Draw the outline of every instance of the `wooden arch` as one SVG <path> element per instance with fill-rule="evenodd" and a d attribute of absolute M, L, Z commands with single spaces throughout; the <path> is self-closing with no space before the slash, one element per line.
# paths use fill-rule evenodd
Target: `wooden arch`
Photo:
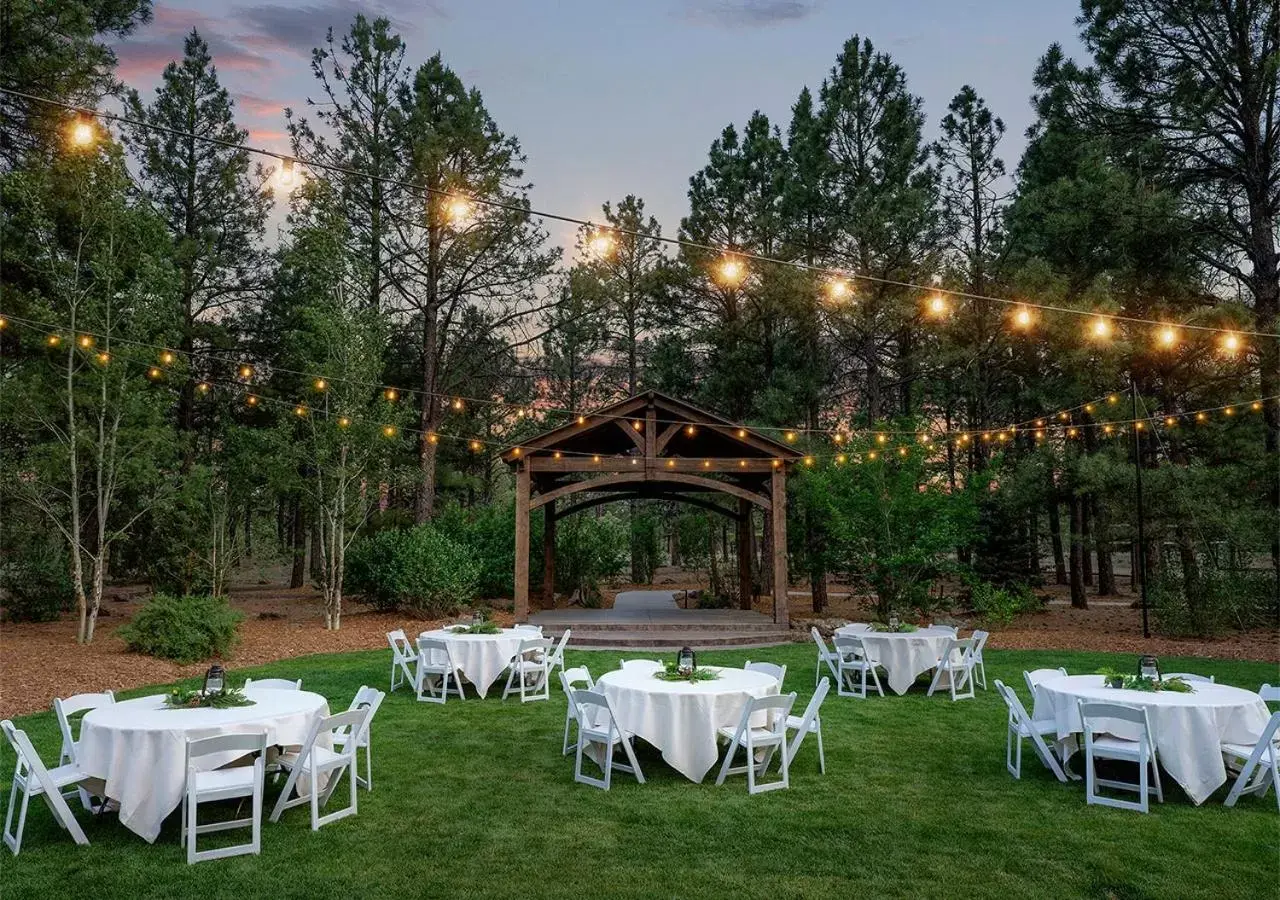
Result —
<path fill-rule="evenodd" d="M 751 603 L 751 510 L 758 507 L 769 517 L 775 622 L 788 625 L 785 485 L 787 469 L 801 455 L 786 445 L 746 427 L 657 392 L 647 392 L 622 400 L 506 449 L 501 456 L 513 469 L 516 477 L 514 601 L 518 621 L 529 615 L 529 521 L 532 509 L 544 509 L 544 599 L 554 601 L 555 521 L 575 512 L 615 500 L 644 498 L 669 499 L 711 509 L 738 520 L 740 602 L 748 609 Z M 698 495 L 721 494 L 737 499 L 737 513 Z M 556 512 L 557 501 L 580 494 L 599 494 Z"/>

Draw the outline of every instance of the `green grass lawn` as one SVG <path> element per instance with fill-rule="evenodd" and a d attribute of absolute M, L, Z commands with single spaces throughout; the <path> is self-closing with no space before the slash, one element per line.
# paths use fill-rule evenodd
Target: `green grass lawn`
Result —
<path fill-rule="evenodd" d="M 808 738 L 792 768 L 790 790 L 748 797 L 744 777 L 695 785 L 664 766 L 651 747 L 640 750 L 647 785 L 618 772 L 608 793 L 572 782 L 573 759 L 560 754 L 565 699 L 556 685 L 550 702 L 524 704 L 496 699 L 420 705 L 406 689 L 388 697 L 374 723 L 374 792 L 360 794 L 358 815 L 311 832 L 305 807 L 263 826 L 262 854 L 187 866 L 173 815 L 156 845 L 148 845 L 109 816 L 100 823 L 79 812 L 92 845 L 81 849 L 57 828 L 43 803 L 33 804 L 20 858 L 0 849 L 0 896 L 6 899 L 91 897 L 816 897 L 1278 897 L 1280 890 L 1280 822 L 1274 797 L 1242 799 L 1235 810 L 1221 807 L 1226 787 L 1197 809 L 1166 776 L 1166 802 L 1147 815 L 1086 805 L 1082 783 L 1058 784 L 1026 747 L 1020 783 L 1004 770 L 1005 710 L 994 689 L 959 704 L 916 688 L 907 695 L 861 700 L 829 696 L 823 711 L 828 774 L 817 773 L 816 742 Z M 232 674 L 303 677 L 305 688 L 325 694 L 334 710 L 344 709 L 361 683 L 387 688 L 389 652 L 312 656 Z M 1091 653 L 989 651 L 987 673 L 1024 693 L 1023 669 L 1060 665 L 1075 673 L 1135 665 L 1132 657 Z M 797 713 L 811 694 L 815 654 L 809 644 L 766 650 L 706 653 L 699 662 L 740 666 L 747 657 L 788 664 L 787 689 L 798 691 Z M 1274 664 L 1169 658 L 1162 667 L 1215 675 L 1220 682 L 1252 688 L 1278 677 Z M 51 712 L 19 718 L 48 762 L 60 744 Z M 617 652 L 569 652 L 569 665 L 586 664 L 596 676 L 618 665 Z M 6 744 L 0 762 L 12 772 L 13 753 Z M 269 784 L 266 809 L 278 790 Z"/>

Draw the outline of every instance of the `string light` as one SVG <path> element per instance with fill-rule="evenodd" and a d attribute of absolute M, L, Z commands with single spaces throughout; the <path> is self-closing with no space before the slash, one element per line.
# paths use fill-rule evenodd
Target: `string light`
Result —
<path fill-rule="evenodd" d="M 247 405 L 252 406 L 257 406 L 259 402 L 259 398 L 255 395 L 251 394 L 247 396 L 246 401 Z"/>
<path fill-rule="evenodd" d="M 464 407 L 464 402 L 461 397 L 456 397 L 452 402 L 452 409 L 455 411 L 461 411 Z"/>
<path fill-rule="evenodd" d="M 940 293 L 934 293 L 927 302 L 927 310 L 930 315 L 935 318 L 942 318 L 948 315 L 950 310 L 950 306 L 945 296 Z"/>
<path fill-rule="evenodd" d="M 1110 319 L 1102 316 L 1098 316 L 1091 321 L 1089 330 L 1092 337 L 1097 340 L 1106 340 L 1111 337 L 1113 329 L 1112 323 Z"/>
<path fill-rule="evenodd" d="M 72 145 L 82 149 L 90 147 L 97 141 L 97 129 L 92 118 L 86 115 L 78 115 L 72 122 L 69 128 L 69 137 Z"/>
<path fill-rule="evenodd" d="M 1157 332 L 1156 338 L 1158 345 L 1164 348 L 1173 348 L 1178 342 L 1179 337 L 1178 330 L 1172 326 L 1167 324 L 1160 326 Z"/>
<path fill-rule="evenodd" d="M 471 440 L 469 443 L 469 448 L 474 452 L 478 452 L 482 450 L 482 445 L 479 441 L 475 440 Z"/>
<path fill-rule="evenodd" d="M 797 434 L 793 431 L 787 431 L 784 436 L 786 441 L 790 443 L 794 443 L 797 439 Z"/>
<path fill-rule="evenodd" d="M 432 445 L 438 444 L 439 438 L 437 434 L 433 432 L 429 432 L 427 436 L 427 442 Z"/>
<path fill-rule="evenodd" d="M 295 168 L 295 160 L 291 158 L 284 158 L 279 166 L 273 174 L 276 189 L 286 192 L 292 191 L 298 184 L 300 179 Z"/>
<path fill-rule="evenodd" d="M 307 408 L 301 405 L 297 405 L 294 409 L 294 414 L 299 417 L 305 417 L 307 414 Z"/>
<path fill-rule="evenodd" d="M 1242 341 L 1240 335 L 1235 332 L 1229 331 L 1222 336 L 1220 340 L 1220 349 L 1225 355 L 1232 356 L 1238 353 L 1242 346 Z"/>
<path fill-rule="evenodd" d="M 337 421 L 338 426 L 341 428 L 347 428 L 351 423 L 350 418 L 345 416 L 340 416 Z"/>
<path fill-rule="evenodd" d="M 835 302 L 841 302 L 851 298 L 853 294 L 853 290 L 850 283 L 846 278 L 837 276 L 830 279 L 826 285 L 826 291 L 829 298 Z"/>
<path fill-rule="evenodd" d="M 8 321 L 4 317 L 0 317 L 0 330 L 4 330 L 8 325 Z"/>
<path fill-rule="evenodd" d="M 51 334 L 46 339 L 46 344 L 50 347 L 55 347 L 59 346 L 61 342 L 61 338 L 55 334 Z"/>
<path fill-rule="evenodd" d="M 383 393 L 384 399 L 389 402 L 395 402 L 399 399 L 399 394 L 397 390 L 393 388 L 387 388 Z"/>
<path fill-rule="evenodd" d="M 385 425 L 382 429 L 383 437 L 391 438 L 395 437 L 397 433 L 397 429 L 392 425 Z"/>
<path fill-rule="evenodd" d="M 585 416 L 578 416 L 576 421 L 579 426 L 585 425 L 586 421 Z"/>
<path fill-rule="evenodd" d="M 315 380 L 314 385 L 315 391 L 322 392 L 326 390 L 328 385 L 324 378 L 319 378 Z"/>
<path fill-rule="evenodd" d="M 1109 394 L 1106 401 L 1110 404 L 1116 404 L 1118 401 L 1118 395 L 1114 394 Z"/>
<path fill-rule="evenodd" d="M 240 366 L 238 372 L 240 378 L 246 380 L 250 379 L 254 373 L 252 366 L 246 364 Z"/>
<path fill-rule="evenodd" d="M 633 420 L 631 424 L 635 431 L 640 432 L 643 430 L 643 423 L 638 420 Z"/>
<path fill-rule="evenodd" d="M 449 223 L 455 228 L 463 228 L 469 224 L 473 214 L 474 208 L 472 202 L 465 196 L 458 194 L 447 196 L 444 202 L 444 210 Z"/>
<path fill-rule="evenodd" d="M 870 450 L 867 455 L 869 460 L 873 461 L 877 459 L 878 453 L 874 450 Z"/>
<path fill-rule="evenodd" d="M 198 383 L 196 387 L 197 391 L 202 394 L 206 394 L 210 391 L 210 386 L 207 382 L 203 382 Z"/>
<path fill-rule="evenodd" d="M 149 378 L 153 379 L 158 379 L 163 375 L 162 370 L 156 367 L 152 367 L 148 369 L 147 374 Z"/>
<path fill-rule="evenodd" d="M 737 434 L 737 438 L 743 439 L 747 437 L 747 433 L 745 429 L 738 429 Z"/>
<path fill-rule="evenodd" d="M 693 437 L 696 433 L 696 428 L 692 425 L 688 425 L 685 429 L 686 436 Z"/>
<path fill-rule="evenodd" d="M 99 364 L 103 365 L 107 365 L 110 360 L 109 354 L 106 352 L 99 352 L 96 357 Z"/>
<path fill-rule="evenodd" d="M 771 462 L 772 467 L 776 469 L 781 466 L 781 461 L 775 458 Z"/>
<path fill-rule="evenodd" d="M 88 335 L 81 335 L 77 340 L 77 342 L 81 348 L 87 349 L 93 346 L 94 341 L 92 337 Z"/>
<path fill-rule="evenodd" d="M 726 286 L 732 288 L 738 286 L 746 278 L 746 267 L 742 260 L 734 254 L 726 253 L 720 262 L 717 271 L 720 281 Z"/>
<path fill-rule="evenodd" d="M 587 242 L 588 251 L 597 259 L 605 259 L 612 255 L 616 248 L 617 242 L 611 230 L 603 228 L 595 228 Z"/>
<path fill-rule="evenodd" d="M 1016 327 L 1023 330 L 1029 329 L 1034 323 L 1034 317 L 1029 307 L 1024 304 L 1017 307 L 1013 315 L 1013 322 Z"/>

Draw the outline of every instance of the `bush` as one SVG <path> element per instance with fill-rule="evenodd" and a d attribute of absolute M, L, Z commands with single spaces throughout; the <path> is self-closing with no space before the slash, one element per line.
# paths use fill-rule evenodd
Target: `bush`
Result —
<path fill-rule="evenodd" d="M 4 617 L 10 621 L 44 622 L 56 620 L 61 612 L 70 609 L 74 599 L 74 589 L 70 575 L 66 552 L 60 544 L 31 545 L 7 565 L 0 567 L 0 587 L 4 591 Z"/>
<path fill-rule="evenodd" d="M 714 593 L 710 591 L 705 591 L 700 593 L 695 604 L 697 609 L 728 609 L 734 606 L 732 598 L 722 594 Z"/>
<path fill-rule="evenodd" d="M 430 524 L 424 524 L 405 530 L 384 530 L 360 540 L 347 554 L 345 580 L 352 590 L 363 595 L 362 601 L 380 610 L 409 609 L 427 617 L 436 618 L 454 615 L 475 598 L 482 568 L 472 550 Z"/>
<path fill-rule="evenodd" d="M 1189 590 L 1182 576 L 1157 578 L 1150 583 L 1148 596 L 1155 629 L 1158 633 L 1171 636 L 1211 637 L 1229 630 L 1243 630 L 1267 625 L 1274 621 L 1276 597 L 1275 575 L 1260 571 L 1231 571 L 1204 569 Z"/>
<path fill-rule="evenodd" d="M 586 514 L 569 517 L 558 526 L 556 551 L 557 559 L 557 588 L 563 591 L 576 592 L 583 606 L 598 606 L 600 602 L 599 590 L 601 581 L 621 573 L 625 569 L 628 559 L 629 544 L 627 527 L 613 516 L 598 517 Z"/>
<path fill-rule="evenodd" d="M 970 584 L 970 603 L 974 611 L 980 615 L 984 621 L 990 624 L 1007 626 L 1012 623 L 1016 616 L 1023 613 L 1037 611 L 1042 608 L 1042 603 L 1028 586 L 1020 584 L 999 587 L 987 581 L 974 579 Z"/>
<path fill-rule="evenodd" d="M 238 627 L 244 615 L 232 609 L 225 598 L 202 595 L 177 596 L 160 593 L 154 595 L 132 619 L 116 631 L 124 639 L 129 650 L 182 663 L 193 663 L 212 657 L 225 657 L 238 640 Z"/>

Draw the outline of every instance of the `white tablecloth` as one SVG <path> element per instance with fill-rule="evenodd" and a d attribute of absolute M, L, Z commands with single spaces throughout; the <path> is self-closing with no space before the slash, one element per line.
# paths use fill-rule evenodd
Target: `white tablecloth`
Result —
<path fill-rule="evenodd" d="M 250 688 L 245 694 L 255 705 L 226 709 L 166 709 L 161 695 L 124 701 L 89 711 L 82 721 L 78 760 L 83 771 L 104 781 L 106 795 L 120 804 L 120 822 L 149 842 L 155 842 L 164 819 L 180 805 L 185 787 L 185 748 L 187 741 L 233 733 L 267 731 L 266 746 L 302 745 L 315 721 L 329 714 L 327 699 L 313 692 Z M 238 753 L 204 755 L 196 762 L 204 771 L 233 762 Z"/>
<path fill-rule="evenodd" d="M 486 696 L 488 690 L 506 668 L 519 649 L 521 641 L 540 638 L 541 634 L 531 629 L 503 629 L 499 634 L 455 634 L 447 629 L 420 633 L 419 637 L 446 641 L 450 645 L 452 657 L 460 673 L 475 686 L 481 697 Z M 431 662 L 443 662 L 433 657 Z"/>
<path fill-rule="evenodd" d="M 834 631 L 836 636 L 853 636 L 861 638 L 870 658 L 881 665 L 887 673 L 886 683 L 891 690 L 900 695 L 905 694 L 919 675 L 934 668 L 949 642 L 955 635 L 950 630 L 931 627 L 919 629 L 913 632 L 873 632 L 846 630 L 847 626 Z"/>
<path fill-rule="evenodd" d="M 749 699 L 778 694 L 777 680 L 765 673 L 731 668 L 718 668 L 720 679 L 701 682 L 668 682 L 655 677 L 654 672 L 635 668 L 611 671 L 598 678 L 597 688 L 609 698 L 621 727 L 661 750 L 663 758 L 668 764 L 694 782 L 700 782 L 718 760 L 717 729 L 726 726 L 736 727 Z"/>
<path fill-rule="evenodd" d="M 1220 745 L 1225 742 L 1255 745 L 1268 721 L 1270 711 L 1257 693 L 1226 685 L 1194 683 L 1194 693 L 1152 692 L 1107 688 L 1101 675 L 1075 675 L 1048 679 L 1037 686 L 1033 718 L 1055 720 L 1058 738 L 1067 753 L 1074 749 L 1074 735 L 1081 731 L 1078 700 L 1112 702 L 1146 709 L 1160 766 L 1180 785 L 1197 806 L 1228 780 Z M 1117 738 L 1137 739 L 1137 733 L 1117 733 Z"/>

